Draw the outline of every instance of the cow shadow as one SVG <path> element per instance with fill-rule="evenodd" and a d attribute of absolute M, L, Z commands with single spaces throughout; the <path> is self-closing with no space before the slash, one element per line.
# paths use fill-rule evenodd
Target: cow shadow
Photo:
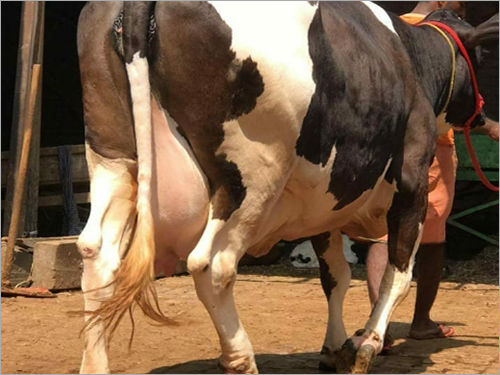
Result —
<path fill-rule="evenodd" d="M 406 337 L 410 327 L 408 323 L 398 322 L 391 322 L 391 333 L 396 341 L 388 355 L 378 355 L 370 373 L 380 374 L 397 373 L 427 373 L 434 363 L 430 356 L 449 349 L 467 346 L 488 346 L 497 347 L 498 336 L 485 337 L 465 336 L 456 335 L 452 338 L 425 340 L 416 340 Z M 277 374 L 287 373 L 292 374 L 312 374 L 323 373 L 318 368 L 320 356 L 318 352 L 304 352 L 302 353 L 280 354 L 270 354 L 266 353 L 256 354 L 256 360 L 260 373 Z M 204 359 L 180 363 L 170 366 L 159 367 L 151 370 L 150 373 L 155 374 L 163 373 L 190 374 L 211 374 L 224 373 L 218 365 L 218 359 Z M 454 370 L 459 372 L 462 358 L 455 358 Z M 458 322 L 446 322 L 456 328 L 464 324 Z M 487 339 L 492 338 L 491 343 L 478 343 L 479 339 Z M 450 358 L 456 356 L 455 351 L 450 351 Z M 464 367 L 468 368 L 467 363 L 463 362 Z"/>
<path fill-rule="evenodd" d="M 319 353 L 295 353 L 291 354 L 256 354 L 256 361 L 260 373 L 275 374 L 306 374 L 321 373 L 318 369 L 319 358 Z M 219 374 L 224 372 L 218 364 L 218 359 L 207 359 L 203 360 L 196 360 L 169 366 L 161 367 L 151 370 L 150 374 Z"/>

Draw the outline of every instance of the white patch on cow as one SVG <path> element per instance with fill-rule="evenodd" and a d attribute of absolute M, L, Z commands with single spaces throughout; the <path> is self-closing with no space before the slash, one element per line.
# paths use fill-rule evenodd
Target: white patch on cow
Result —
<path fill-rule="evenodd" d="M 418 229 L 418 235 L 411 253 L 407 270 L 403 272 L 399 271 L 396 267 L 388 263 L 381 283 L 378 301 L 376 303 L 369 320 L 366 324 L 365 328 L 375 331 L 380 337 L 382 343 L 389 320 L 393 311 L 406 296 L 409 290 L 415 256 L 419 246 L 423 230 L 423 224 L 419 222 Z M 376 348 L 380 351 L 382 347 Z"/>
<path fill-rule="evenodd" d="M 383 8 L 372 2 L 368 1 L 362 1 L 362 3 L 366 5 L 372 12 L 379 21 L 391 31 L 397 35 L 396 31 L 393 25 L 392 21 L 387 13 Z"/>
<path fill-rule="evenodd" d="M 85 227 L 79 237 L 77 245 L 83 257 L 82 291 L 88 291 L 101 287 L 110 283 L 119 264 L 121 256 L 124 252 L 130 239 L 135 220 L 136 188 L 135 177 L 137 165 L 136 161 L 129 159 L 109 159 L 98 155 L 86 144 L 86 154 L 90 177 L 91 212 Z M 105 341 L 102 324 L 98 323 L 85 332 L 85 345 L 81 367 L 81 373 L 104 373 L 109 372 Z M 85 310 L 92 311 L 98 308 L 102 299 L 110 296 L 112 292 L 112 287 L 84 293 Z"/>
<path fill-rule="evenodd" d="M 267 1 L 263 2 L 245 1 L 232 2 L 224 1 L 216 1 L 212 3 L 224 21 L 231 27 L 232 35 L 231 49 L 236 52 L 236 57 L 241 60 L 251 57 L 264 80 L 264 92 L 257 100 L 257 106 L 254 110 L 255 115 L 243 116 L 240 122 L 243 128 L 246 122 L 259 122 L 259 128 L 271 130 L 276 127 L 280 130 L 286 130 L 281 136 L 288 135 L 295 142 L 315 87 L 312 77 L 312 62 L 309 55 L 308 30 L 317 7 L 305 2 L 297 2 Z"/>
<path fill-rule="evenodd" d="M 136 187 L 135 176 L 137 165 L 136 160 L 121 158 L 109 159 L 99 155 L 86 144 L 86 155 L 90 177 L 90 189 L 91 211 L 86 225 L 78 239 L 78 245 L 83 257 L 91 259 L 98 257 L 105 260 L 113 267 L 117 267 L 119 260 L 118 253 L 125 250 L 126 245 L 123 241 L 123 231 L 126 221 L 131 220 L 130 216 L 135 214 Z M 102 251 L 109 248 L 113 250 Z"/>
<path fill-rule="evenodd" d="M 187 267 L 189 272 L 193 275 L 202 272 L 207 269 L 207 268 L 211 262 L 212 254 L 211 252 L 213 247 L 214 238 L 225 223 L 223 220 L 212 218 L 212 208 L 210 208 L 209 216 L 207 224 L 198 242 L 193 250 L 189 255 L 187 259 Z"/>

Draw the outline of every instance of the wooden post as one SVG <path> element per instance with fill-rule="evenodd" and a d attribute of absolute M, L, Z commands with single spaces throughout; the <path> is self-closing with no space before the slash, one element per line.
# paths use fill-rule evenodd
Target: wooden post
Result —
<path fill-rule="evenodd" d="M 15 178 L 15 186 L 12 207 L 12 213 L 10 222 L 7 246 L 2 258 L 2 270 L 1 281 L 2 287 L 10 287 L 10 275 L 12 267 L 14 252 L 14 248 L 17 235 L 25 183 L 28 165 L 29 154 L 33 128 L 33 122 L 36 103 L 36 99 L 38 95 L 40 66 L 39 64 L 34 64 L 32 72 L 32 81 L 30 87 L 29 99 L 27 108 L 27 112 L 20 116 L 24 126 L 23 141 L 21 149 L 19 166 Z"/>
<path fill-rule="evenodd" d="M 2 234 L 4 235 L 8 233 L 11 216 L 14 193 L 14 176 L 19 167 L 20 153 L 24 132 L 22 119 L 27 110 L 32 70 L 31 69 L 35 60 L 41 63 L 43 52 L 43 28 L 44 2 L 24 2 L 22 8 L 19 43 L 17 63 L 16 80 L 15 86 L 12 125 L 9 154 L 9 173 L 7 177 L 6 195 L 3 216 L 3 223 Z M 32 204 L 38 200 L 38 175 L 39 169 L 37 165 L 38 161 L 40 133 L 40 118 L 41 104 L 37 104 L 34 114 L 36 121 L 33 131 L 33 155 L 30 163 L 28 180 L 33 187 L 29 189 L 30 203 L 23 206 L 28 214 L 30 223 L 29 231 L 34 231 L 32 221 L 36 221 L 38 204 Z M 21 211 L 18 231 L 24 232 L 25 215 Z M 36 198 L 33 198 L 34 193 L 36 189 Z"/>
<path fill-rule="evenodd" d="M 44 28 L 45 8 L 45 2 L 38 2 L 37 27 L 34 45 L 33 60 L 33 64 L 40 64 L 39 89 L 37 93 L 36 105 L 34 113 L 32 138 L 30 150 L 29 166 L 26 184 L 25 205 L 25 216 L 24 230 L 20 229 L 30 237 L 38 237 L 38 212 L 39 190 L 40 158 L 40 144 L 41 122 L 42 95 L 43 73 Z"/>

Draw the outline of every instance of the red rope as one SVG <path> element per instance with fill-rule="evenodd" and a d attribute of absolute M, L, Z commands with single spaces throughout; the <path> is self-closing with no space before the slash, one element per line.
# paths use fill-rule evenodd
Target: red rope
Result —
<path fill-rule="evenodd" d="M 495 192 L 499 192 L 499 187 L 492 184 L 484 174 L 481 168 L 480 164 L 474 151 L 472 143 L 470 137 L 470 127 L 466 127 L 464 130 L 465 139 L 468 152 L 472 162 L 472 164 L 477 175 L 483 184 L 490 190 Z"/>
<path fill-rule="evenodd" d="M 435 21 L 428 21 L 418 24 L 420 25 L 431 24 L 440 28 L 449 33 L 454 40 L 467 63 L 469 70 L 475 98 L 475 108 L 474 112 L 464 125 L 464 132 L 467 149 L 472 162 L 473 167 L 477 175 L 483 184 L 489 189 L 495 192 L 499 192 L 499 188 L 491 183 L 484 174 L 481 168 L 480 164 L 474 151 L 470 136 L 470 128 L 471 124 L 476 117 L 476 116 L 480 114 L 484 103 L 482 96 L 480 95 L 478 86 L 471 60 L 467 51 L 460 39 L 453 29 L 447 25 L 443 23 Z"/>

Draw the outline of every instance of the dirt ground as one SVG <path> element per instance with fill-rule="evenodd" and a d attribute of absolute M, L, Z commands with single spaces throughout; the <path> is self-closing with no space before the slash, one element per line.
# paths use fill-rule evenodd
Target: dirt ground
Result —
<path fill-rule="evenodd" d="M 372 373 L 499 373 L 499 326 L 498 249 L 490 247 L 472 261 L 452 263 L 450 276 L 442 284 L 432 312 L 433 319 L 455 326 L 456 333 L 453 338 L 418 341 L 406 338 L 413 309 L 416 288 L 413 282 L 409 295 L 392 316 L 391 331 L 396 339 L 391 355 L 376 358 Z M 234 290 L 241 318 L 252 340 L 260 373 L 318 373 L 317 366 L 326 324 L 327 308 L 316 270 L 297 270 L 282 264 L 277 266 L 242 267 Z M 219 349 L 216 333 L 205 310 L 197 299 L 191 277 L 181 276 L 156 281 L 162 308 L 180 324 L 176 326 L 162 327 L 152 325 L 136 312 L 136 333 L 131 352 L 127 347 L 131 327 L 128 321 L 121 324 L 110 347 L 110 366 L 114 373 L 218 373 L 217 360 Z M 1 359 L 2 373 L 78 373 L 83 341 L 78 335 L 82 325 L 81 318 L 68 316 L 67 312 L 82 309 L 82 294 L 78 291 L 60 293 L 53 299 L 1 298 Z M 351 334 L 363 325 L 369 314 L 369 307 L 363 266 L 354 266 L 353 279 L 345 301 L 344 316 L 347 332 Z"/>

